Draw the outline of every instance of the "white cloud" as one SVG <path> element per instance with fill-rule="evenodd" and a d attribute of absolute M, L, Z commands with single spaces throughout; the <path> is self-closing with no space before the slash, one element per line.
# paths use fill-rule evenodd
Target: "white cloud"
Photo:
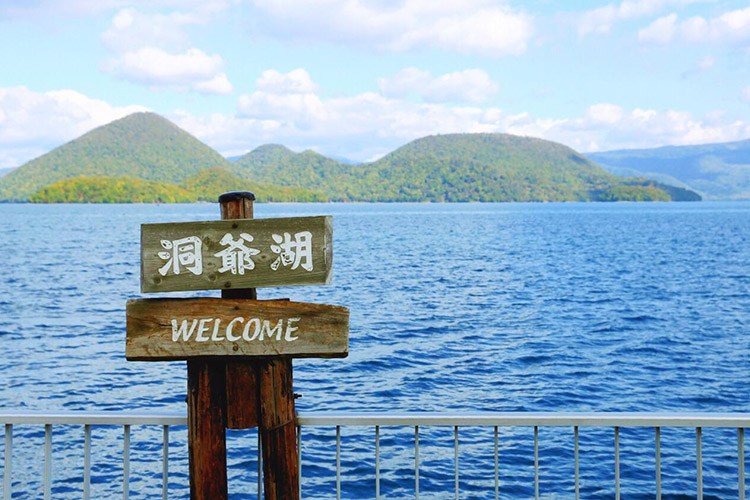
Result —
<path fill-rule="evenodd" d="M 0 152 L 0 167 L 10 167 L 17 166 L 41 154 L 94 128 L 137 111 L 146 111 L 143 106 L 131 106 L 119 107 L 113 106 L 104 101 L 91 98 L 72 90 L 59 90 L 41 93 L 35 92 L 25 87 L 0 88 Z"/>
<path fill-rule="evenodd" d="M 256 83 L 257 89 L 262 92 L 266 92 L 278 94 L 308 93 L 317 91 L 317 87 L 313 82 L 308 72 L 303 69 L 299 68 L 285 74 L 280 73 L 276 70 L 268 70 L 264 71 Z"/>
<path fill-rule="evenodd" d="M 241 153 L 267 142 L 283 143 L 297 150 L 308 148 L 361 160 L 368 160 L 386 153 L 410 140 L 434 134 L 478 132 L 500 132 L 539 137 L 563 143 L 581 151 L 662 146 L 668 144 L 696 144 L 744 139 L 750 137 L 750 121 L 736 120 L 729 113 L 713 112 L 699 118 L 683 110 L 627 109 L 613 103 L 595 103 L 574 117 L 552 118 L 521 113 L 510 114 L 497 107 L 463 106 L 412 101 L 399 97 L 367 92 L 349 96 L 323 97 L 309 75 L 297 72 L 297 80 L 308 82 L 295 93 L 287 87 L 264 87 L 239 98 L 237 115 L 216 113 L 202 118 L 181 110 L 168 116 L 180 126 L 223 153 Z M 0 88 L 0 167 L 16 166 L 98 126 L 144 108 L 135 106 L 117 107 L 70 90 L 37 93 L 24 87 Z M 742 91 L 750 101 L 750 85 Z M 262 86 L 272 80 L 261 77 Z"/>
<path fill-rule="evenodd" d="M 597 124 L 607 124 L 609 125 L 617 123 L 621 121 L 623 117 L 623 109 L 617 105 L 606 103 L 602 103 L 600 104 L 596 104 L 589 107 L 586 114 L 586 118 L 592 123 Z"/>
<path fill-rule="evenodd" d="M 646 43 L 665 44 L 671 41 L 677 32 L 677 23 L 678 15 L 673 13 L 656 20 L 647 27 L 640 30 L 638 34 L 639 41 Z"/>
<path fill-rule="evenodd" d="M 401 51 L 424 47 L 437 48 L 466 53 L 477 53 L 496 56 L 524 54 L 533 30 L 533 21 L 531 17 L 504 4 L 489 0 L 449 0 L 438 2 L 431 0 L 406 0 L 397 3 L 362 0 L 312 0 L 305 2 L 290 0 L 255 0 L 255 29 L 264 34 L 285 39 L 309 40 L 374 47 L 380 50 L 392 50 Z"/>
<path fill-rule="evenodd" d="M 670 7 L 681 7 L 695 3 L 709 2 L 713 0 L 626 0 L 618 4 L 613 3 L 587 11 L 578 16 L 577 26 L 579 35 L 583 36 L 592 33 L 608 33 L 616 23 L 654 15 Z"/>
<path fill-rule="evenodd" d="M 115 9 L 128 7 L 140 4 L 146 4 L 150 8 L 168 8 L 191 12 L 196 15 L 205 17 L 225 10 L 233 4 L 237 4 L 241 0 L 150 0 L 146 2 L 139 2 L 135 0 L 22 0 L 13 3 L 9 2 L 0 2 L 0 19 L 6 18 L 13 19 L 35 19 L 69 17 L 77 18 L 86 17 Z"/>
<path fill-rule="evenodd" d="M 145 47 L 135 51 L 122 54 L 119 58 L 109 60 L 103 65 L 103 69 L 117 76 L 129 81 L 143 84 L 156 88 L 183 90 L 188 88 L 205 93 L 215 93 L 226 94 L 232 91 L 231 85 L 223 71 L 223 61 L 220 55 L 210 55 L 198 49 L 192 48 L 182 53 L 174 54 L 152 47 Z"/>
<path fill-rule="evenodd" d="M 712 112 L 701 118 L 697 118 L 687 111 L 673 110 L 660 111 L 637 108 L 604 115 L 609 118 L 607 122 L 601 122 L 601 109 L 608 109 L 614 110 L 620 107 L 610 104 L 598 104 L 590 107 L 583 117 L 553 121 L 533 120 L 518 126 L 512 123 L 507 130 L 512 133 L 528 134 L 559 141 L 581 151 L 655 147 L 666 145 L 681 145 L 731 141 L 750 137 L 750 121 L 731 121 L 720 113 Z"/>
<path fill-rule="evenodd" d="M 122 9 L 114 15 L 109 29 L 102 34 L 102 43 L 116 55 L 108 59 L 100 66 L 103 70 L 130 82 L 143 84 L 155 89 L 180 91 L 191 90 L 205 94 L 230 94 L 234 88 L 223 70 L 223 59 L 218 54 L 210 55 L 192 46 L 185 27 L 205 23 L 210 17 L 210 12 L 223 6 L 226 2 L 207 2 L 202 8 L 187 2 L 182 7 L 197 9 L 191 12 L 174 11 L 167 14 L 155 13 L 146 14 L 131 8 Z"/>
<path fill-rule="evenodd" d="M 387 83 L 388 93 L 367 92 L 351 96 L 323 97 L 315 91 L 293 92 L 283 89 L 267 88 L 239 97 L 237 116 L 215 114 L 204 119 L 182 112 L 173 117 L 177 123 L 224 153 L 239 154 L 266 142 L 282 143 L 297 150 L 309 148 L 364 161 L 383 154 L 413 139 L 434 134 L 478 132 L 501 132 L 539 137 L 560 142 L 580 151 L 661 146 L 668 144 L 693 144 L 736 140 L 750 137 L 750 122 L 734 120 L 722 113 L 710 113 L 703 117 L 695 117 L 689 112 L 677 110 L 627 109 L 612 103 L 598 103 L 588 107 L 579 117 L 551 118 L 524 113 L 510 114 L 497 107 L 461 106 L 407 100 L 408 93 L 421 79 L 432 78 L 428 73 L 414 68 L 409 68 L 388 79 L 381 80 L 381 89 Z"/>
<path fill-rule="evenodd" d="M 228 79 L 225 73 L 219 73 L 211 79 L 206 81 L 199 81 L 193 84 L 193 89 L 200 93 L 206 94 L 227 95 L 232 93 L 233 87 L 231 83 Z"/>
<path fill-rule="evenodd" d="M 124 52 L 136 50 L 143 47 L 157 47 L 167 50 L 183 50 L 190 47 L 189 39 L 183 27 L 191 24 L 195 24 L 199 21 L 195 16 L 175 12 L 168 14 L 146 14 L 131 8 L 119 10 L 114 16 L 109 29 L 101 35 L 102 41 L 108 49 L 117 52 Z"/>
<path fill-rule="evenodd" d="M 639 39 L 643 42 L 665 44 L 679 38 L 684 41 L 698 43 L 708 43 L 713 42 L 743 45 L 750 43 L 750 7 L 729 11 L 712 18 L 705 18 L 701 16 L 694 16 L 679 22 L 675 13 L 659 19 L 639 32 Z M 660 28 L 656 26 L 661 23 Z"/>
<path fill-rule="evenodd" d="M 378 84 L 382 94 L 388 97 L 404 97 L 411 93 L 419 93 L 434 80 L 430 72 L 413 67 L 409 67 L 403 69 L 394 75 L 389 77 L 379 78 Z"/>
<path fill-rule="evenodd" d="M 432 76 L 430 72 L 411 67 L 402 70 L 390 77 L 378 79 L 378 84 L 383 95 L 390 97 L 402 97 L 413 93 L 421 96 L 425 102 L 461 102 L 478 103 L 486 101 L 489 96 L 497 92 L 499 87 L 489 76 L 485 71 L 478 69 L 471 69 L 457 72 L 447 73 L 436 78 Z"/>

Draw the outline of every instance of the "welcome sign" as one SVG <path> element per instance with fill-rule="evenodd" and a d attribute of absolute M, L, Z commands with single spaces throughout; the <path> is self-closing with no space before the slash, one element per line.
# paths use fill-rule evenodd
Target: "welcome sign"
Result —
<path fill-rule="evenodd" d="M 141 299 L 128 301 L 126 307 L 127 323 L 126 356 L 127 360 L 156 361 L 180 360 L 200 356 L 278 356 L 331 358 L 348 356 L 349 311 L 346 307 L 285 301 L 264 301 L 240 299 L 194 298 L 190 299 Z"/>

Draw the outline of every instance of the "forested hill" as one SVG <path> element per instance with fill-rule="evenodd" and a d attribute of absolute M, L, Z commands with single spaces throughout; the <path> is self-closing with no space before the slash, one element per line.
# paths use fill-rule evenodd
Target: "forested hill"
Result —
<path fill-rule="evenodd" d="M 17 168 L 0 179 L 0 200 L 26 200 L 43 187 L 66 179 L 84 176 L 126 177 L 173 183 L 181 182 L 191 175 L 210 167 L 227 167 L 230 163 L 218 153 L 169 121 L 154 113 L 136 113 L 95 129 Z"/>
<path fill-rule="evenodd" d="M 281 145 L 260 146 L 232 163 L 203 143 L 167 120 L 153 113 L 137 113 L 93 130 L 17 168 L 0 179 L 0 201 L 88 201 L 167 200 L 215 200 L 222 190 L 257 190 L 264 195 L 263 201 L 530 201 L 626 201 L 693 199 L 698 197 L 686 190 L 673 189 L 645 179 L 615 177 L 570 148 L 550 141 L 504 134 L 456 134 L 431 136 L 413 141 L 372 163 L 346 164 L 312 151 L 296 153 Z"/>
<path fill-rule="evenodd" d="M 304 187 L 311 190 L 324 192 L 330 199 L 345 200 L 364 200 L 360 196 L 349 196 L 351 185 L 359 181 L 351 172 L 359 172 L 362 167 L 343 164 L 310 150 L 299 153 L 294 152 L 284 146 L 275 144 L 270 144 L 258 147 L 240 158 L 229 167 L 230 171 L 243 178 L 264 183 L 271 183 L 284 186 Z"/>
<path fill-rule="evenodd" d="M 613 176 L 568 147 L 545 140 L 502 134 L 449 134 L 422 138 L 405 145 L 375 162 L 357 165 L 347 165 L 310 151 L 295 153 L 282 146 L 268 145 L 256 149 L 236 161 L 229 169 L 241 176 L 255 181 L 290 186 L 301 186 L 321 192 L 331 200 L 347 201 L 533 201 L 646 200 L 672 198 L 657 183 L 636 179 L 623 179 Z"/>
<path fill-rule="evenodd" d="M 639 175 L 671 183 L 696 190 L 711 199 L 750 199 L 750 140 L 723 143 L 685 146 L 668 146 L 650 149 L 640 149 L 611 151 L 587 154 L 588 157 L 616 175 Z"/>
<path fill-rule="evenodd" d="M 165 203 L 206 201 L 216 202 L 220 194 L 232 191 L 251 191 L 261 200 L 269 202 L 286 201 L 314 202 L 327 201 L 322 194 L 301 188 L 276 186 L 254 183 L 237 177 L 221 167 L 217 167 L 204 170 L 188 178 L 179 185 L 168 183 L 125 177 L 84 176 L 67 179 L 44 187 L 30 197 L 30 201 L 36 203 Z"/>

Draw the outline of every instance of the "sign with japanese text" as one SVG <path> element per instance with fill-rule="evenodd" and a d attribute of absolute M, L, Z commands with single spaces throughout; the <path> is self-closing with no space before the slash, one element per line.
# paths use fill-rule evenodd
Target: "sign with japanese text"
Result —
<path fill-rule="evenodd" d="M 244 219 L 179 223 L 143 224 L 141 228 L 141 292 L 156 292 L 324 284 L 330 283 L 332 264 L 332 218 L 327 216 L 263 219 Z"/>
<path fill-rule="evenodd" d="M 126 358 L 130 360 L 157 361 L 186 359 L 197 356 L 280 356 L 303 357 L 346 357 L 348 353 L 348 332 L 349 310 L 345 307 L 284 301 L 264 301 L 241 299 L 193 298 L 189 299 L 141 299 L 128 301 L 126 308 L 127 319 Z"/>

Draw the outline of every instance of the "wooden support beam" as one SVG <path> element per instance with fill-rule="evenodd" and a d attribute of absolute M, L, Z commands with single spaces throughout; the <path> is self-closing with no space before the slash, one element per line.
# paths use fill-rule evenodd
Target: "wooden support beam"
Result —
<path fill-rule="evenodd" d="M 223 362 L 198 358 L 187 360 L 188 372 L 188 392 L 187 396 L 188 412 L 188 430 L 190 493 L 191 500 L 226 500 L 228 495 L 227 484 L 225 429 L 226 424 L 225 413 L 225 375 Z"/>
<path fill-rule="evenodd" d="M 276 357 L 261 362 L 259 370 L 260 396 L 260 430 L 262 437 L 265 500 L 299 500 L 298 454 L 296 448 L 296 434 L 292 366 L 292 359 Z"/>
<path fill-rule="evenodd" d="M 227 428 L 234 429 L 242 429 L 258 427 L 259 418 L 258 413 L 259 404 L 258 395 L 258 389 L 257 362 L 252 360 L 238 360 L 226 359 L 225 364 L 226 376 Z M 247 192 L 235 192 L 222 194 L 219 198 L 222 219 L 253 219 L 255 194 Z M 257 293 L 255 287 L 245 289 L 236 289 L 222 290 L 222 298 L 234 298 L 257 299 Z"/>
<path fill-rule="evenodd" d="M 227 427 L 232 428 L 245 428 L 259 425 L 262 438 L 262 447 L 265 500 L 299 500 L 298 473 L 292 363 L 290 358 L 275 357 L 257 361 L 227 361 L 226 369 L 227 379 Z M 254 196 L 249 193 L 228 193 L 220 197 L 222 219 L 252 218 Z M 222 291 L 222 298 L 257 298 L 255 289 Z"/>

